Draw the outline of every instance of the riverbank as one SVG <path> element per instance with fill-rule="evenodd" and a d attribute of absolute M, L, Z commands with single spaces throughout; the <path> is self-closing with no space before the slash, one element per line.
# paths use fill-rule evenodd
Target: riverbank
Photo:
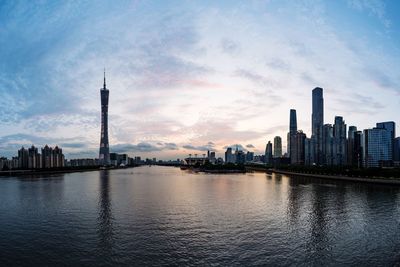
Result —
<path fill-rule="evenodd" d="M 267 170 L 270 171 L 274 173 L 283 174 L 293 176 L 311 177 L 314 178 L 332 180 L 349 181 L 353 182 L 372 183 L 377 184 L 396 185 L 400 186 L 400 179 L 396 178 L 385 178 L 377 177 L 373 178 L 363 177 L 355 177 L 336 175 L 311 174 L 307 173 L 302 173 L 296 172 L 286 171 L 275 169 L 271 169 Z"/>
<path fill-rule="evenodd" d="M 206 173 L 219 174 L 224 174 L 241 173 L 246 173 L 246 170 L 226 170 L 210 169 L 204 169 L 199 171 Z"/>
<path fill-rule="evenodd" d="M 28 170 L 18 170 L 0 171 L 0 177 L 21 176 L 43 175 L 61 174 L 65 173 L 86 172 L 104 170 L 123 169 L 120 167 L 106 167 L 108 168 L 101 167 L 96 166 L 96 167 L 81 168 L 77 168 L 55 169 L 50 169 Z M 138 167 L 136 166 L 131 166 L 127 167 L 122 167 L 125 168 L 129 168 Z"/>

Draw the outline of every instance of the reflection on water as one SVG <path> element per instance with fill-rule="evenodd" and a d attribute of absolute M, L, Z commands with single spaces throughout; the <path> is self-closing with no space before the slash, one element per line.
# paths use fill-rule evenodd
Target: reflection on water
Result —
<path fill-rule="evenodd" d="M 110 182 L 110 175 L 109 170 L 103 170 L 99 172 L 99 199 L 98 204 L 99 208 L 99 212 L 97 220 L 99 239 L 99 249 L 104 256 L 111 255 L 112 250 L 113 232 L 113 221 L 112 214 Z"/>
<path fill-rule="evenodd" d="M 31 178 L 14 178 L 0 179 L 0 258 L 4 266 L 61 265 L 73 266 L 86 265 L 135 265 L 140 266 L 159 265 L 214 265 L 231 266 L 266 265 L 270 266 L 285 265 L 345 266 L 352 265 L 392 265 L 400 261 L 400 213 L 399 202 L 400 188 L 385 186 L 327 181 L 309 178 L 260 173 L 219 175 L 184 172 L 177 168 L 161 167 L 141 167 L 132 169 L 79 173 Z"/>

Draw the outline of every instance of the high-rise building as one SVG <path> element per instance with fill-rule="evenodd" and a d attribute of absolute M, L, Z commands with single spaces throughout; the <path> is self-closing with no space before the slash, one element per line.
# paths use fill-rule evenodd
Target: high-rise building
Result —
<path fill-rule="evenodd" d="M 265 153 L 265 163 L 268 164 L 272 164 L 273 154 L 272 148 L 272 144 L 269 140 L 266 146 Z"/>
<path fill-rule="evenodd" d="M 379 128 L 383 128 L 389 131 L 390 132 L 391 140 L 391 145 L 392 161 L 394 158 L 394 140 L 396 136 L 395 131 L 395 122 L 391 121 L 386 121 L 388 122 L 381 122 L 376 124 L 376 127 Z"/>
<path fill-rule="evenodd" d="M 313 146 L 311 138 L 305 138 L 304 155 L 305 153 L 304 163 L 305 165 L 310 166 L 313 164 Z"/>
<path fill-rule="evenodd" d="M 62 149 L 57 146 L 53 149 L 53 166 L 51 167 L 57 168 L 64 167 L 64 156 L 62 152 Z"/>
<path fill-rule="evenodd" d="M 38 148 L 32 145 L 31 148 L 28 149 L 28 168 L 31 169 L 38 169 L 42 168 L 42 160 L 41 155 L 42 154 L 38 153 Z"/>
<path fill-rule="evenodd" d="M 54 148 L 47 146 L 49 145 L 45 145 L 45 147 L 41 149 L 41 168 L 57 168 L 64 167 L 65 165 L 65 158 L 62 152 L 62 149 L 57 146 L 53 149 Z"/>
<path fill-rule="evenodd" d="M 106 87 L 106 83 L 105 72 L 104 73 L 104 81 L 103 88 L 100 89 L 101 101 L 101 135 L 100 142 L 99 157 L 100 165 L 110 165 L 109 141 L 108 134 L 108 111 L 109 95 L 109 91 Z"/>
<path fill-rule="evenodd" d="M 396 164 L 397 166 L 400 162 L 400 137 L 396 137 L 394 140 L 394 156 L 393 160 Z"/>
<path fill-rule="evenodd" d="M 42 167 L 45 168 L 52 168 L 53 166 L 53 149 L 46 144 L 44 148 L 41 149 L 42 159 Z"/>
<path fill-rule="evenodd" d="M 23 169 L 28 169 L 29 163 L 29 157 L 28 150 L 23 147 L 19 150 L 18 151 L 18 168 Z"/>
<path fill-rule="evenodd" d="M 363 160 L 362 141 L 362 131 L 356 131 L 354 135 L 354 148 L 353 146 L 354 152 L 354 163 L 357 165 L 354 165 L 355 167 L 360 168 L 362 167 Z"/>
<path fill-rule="evenodd" d="M 291 144 L 290 146 L 291 138 L 291 137 L 295 135 L 297 132 L 297 119 L 296 110 L 294 109 L 290 109 L 290 118 L 289 131 L 287 137 L 287 153 L 290 158 L 291 148 Z"/>
<path fill-rule="evenodd" d="M 355 167 L 357 166 L 356 161 L 354 144 L 355 142 L 355 135 L 357 131 L 357 127 L 355 126 L 349 126 L 348 130 L 347 149 L 347 165 L 350 166 Z"/>
<path fill-rule="evenodd" d="M 216 158 L 216 154 L 213 150 L 211 153 L 210 151 L 210 159 L 215 159 Z"/>
<path fill-rule="evenodd" d="M 300 165 L 304 165 L 305 161 L 305 144 L 306 136 L 302 131 L 298 131 L 291 139 L 292 151 L 292 156 L 291 154 L 290 160 L 291 164 Z"/>
<path fill-rule="evenodd" d="M 361 131 L 357 131 L 357 127 L 353 126 L 350 126 L 348 130 L 347 149 L 347 162 L 348 166 L 359 168 L 362 167 L 362 148 L 361 143 L 362 133 Z"/>
<path fill-rule="evenodd" d="M 323 88 L 317 87 L 312 90 L 312 140 L 314 143 L 314 159 L 316 164 L 321 164 L 323 160 L 323 155 L 322 134 L 322 130 L 324 122 L 324 117 L 323 94 Z"/>
<path fill-rule="evenodd" d="M 330 124 L 324 124 L 323 127 L 322 141 L 323 155 L 322 164 L 326 165 L 327 166 L 332 166 L 333 164 L 333 134 L 333 126 Z"/>
<path fill-rule="evenodd" d="M 363 166 L 367 168 L 374 167 L 378 167 L 387 166 L 391 164 L 392 160 L 392 147 L 391 138 L 392 136 L 390 131 L 384 128 L 373 128 L 364 130 L 362 138 L 363 164 Z"/>
<path fill-rule="evenodd" d="M 333 126 L 333 165 L 338 166 L 343 166 L 347 164 L 346 157 L 347 153 L 346 146 L 346 127 L 347 129 L 345 122 L 341 116 L 336 116 L 335 118 L 335 122 Z"/>
<path fill-rule="evenodd" d="M 232 148 L 230 147 L 228 147 L 225 153 L 225 162 L 228 163 L 235 163 L 234 156 L 232 153 Z"/>
<path fill-rule="evenodd" d="M 283 157 L 282 156 L 282 140 L 280 136 L 275 136 L 274 138 L 274 142 L 273 153 L 275 158 Z"/>
<path fill-rule="evenodd" d="M 237 150 L 235 153 L 236 157 L 235 157 L 237 165 L 238 164 L 244 164 L 246 160 L 246 156 L 244 152 L 242 150 Z"/>
<path fill-rule="evenodd" d="M 248 151 L 246 154 L 246 161 L 249 162 L 253 161 L 254 159 L 254 152 L 252 152 Z"/>

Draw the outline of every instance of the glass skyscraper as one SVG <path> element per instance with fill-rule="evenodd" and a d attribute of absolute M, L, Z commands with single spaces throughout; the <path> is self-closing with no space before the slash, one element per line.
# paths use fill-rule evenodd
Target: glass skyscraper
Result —
<path fill-rule="evenodd" d="M 316 164 L 321 164 L 323 159 L 322 136 L 322 132 L 324 115 L 323 110 L 324 112 L 323 99 L 323 88 L 317 87 L 312 90 L 312 141 L 314 144 L 314 159 Z"/>
<path fill-rule="evenodd" d="M 390 165 L 392 160 L 392 153 L 391 132 L 384 128 L 373 128 L 364 130 L 362 138 L 363 164 L 363 166 L 367 168 L 376 167 L 380 167 Z"/>
<path fill-rule="evenodd" d="M 390 139 L 391 145 L 390 143 L 391 149 L 391 160 L 395 159 L 394 158 L 394 140 L 396 136 L 395 133 L 395 122 L 391 121 L 386 121 L 388 122 L 381 122 L 376 124 L 376 127 L 379 128 L 383 128 L 389 131 L 390 133 Z"/>
<path fill-rule="evenodd" d="M 275 158 L 278 158 L 282 156 L 282 141 L 280 136 L 275 136 L 274 138 L 274 142 L 273 153 Z"/>
<path fill-rule="evenodd" d="M 269 140 L 266 146 L 265 155 L 265 160 L 266 164 L 272 164 L 273 157 L 272 150 L 272 144 Z"/>
<path fill-rule="evenodd" d="M 291 139 L 296 135 L 297 131 L 297 121 L 296 110 L 294 109 L 290 109 L 290 117 L 289 132 L 287 138 L 287 152 L 288 156 L 290 156 L 292 152 L 291 149 Z"/>
<path fill-rule="evenodd" d="M 333 126 L 333 146 L 334 154 L 333 152 L 334 165 L 336 165 L 343 166 L 347 164 L 346 157 L 347 153 L 346 148 L 346 125 L 343 119 L 344 118 L 340 116 L 336 116 L 335 118 L 335 122 Z"/>

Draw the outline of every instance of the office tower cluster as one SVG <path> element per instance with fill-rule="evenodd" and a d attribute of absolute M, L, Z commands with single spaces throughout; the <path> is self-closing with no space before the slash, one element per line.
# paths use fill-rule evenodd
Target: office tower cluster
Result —
<path fill-rule="evenodd" d="M 216 156 L 216 152 L 214 151 L 212 151 L 208 150 L 207 152 L 207 156 L 208 162 L 210 162 L 212 164 L 221 164 L 223 163 L 223 159 L 221 157 L 217 158 Z M 248 156 L 247 154 L 246 157 Z"/>
<path fill-rule="evenodd" d="M 358 131 L 356 126 L 349 126 L 348 130 L 344 119 L 340 116 L 335 116 L 333 124 L 324 124 L 324 108 L 323 89 L 318 87 L 312 90 L 312 132 L 309 138 L 301 130 L 297 130 L 297 125 L 296 110 L 291 109 L 290 113 L 287 152 L 288 157 L 290 157 L 290 164 L 297 165 L 320 166 L 343 166 L 372 168 L 373 167 L 390 167 L 395 165 L 399 165 L 400 157 L 400 138 L 395 136 L 395 122 L 391 121 L 377 123 L 375 128 Z"/>
<path fill-rule="evenodd" d="M 33 145 L 27 149 L 23 147 L 18 150 L 18 156 L 11 159 L 4 158 L 0 158 L 0 170 L 7 169 L 39 169 L 60 168 L 65 166 L 65 158 L 61 148 L 57 146 L 54 148 L 50 147 L 47 145 L 43 148 L 41 148 L 41 152 L 40 154 L 38 148 Z"/>
<path fill-rule="evenodd" d="M 264 155 L 255 155 L 254 152 L 250 151 L 245 151 L 241 150 L 237 145 L 234 152 L 232 148 L 233 147 L 228 147 L 225 152 L 225 159 L 219 158 L 215 161 L 212 160 L 212 156 L 210 159 L 210 163 L 217 164 L 222 164 L 223 162 L 227 163 L 242 164 L 252 162 L 264 162 L 265 158 Z"/>

